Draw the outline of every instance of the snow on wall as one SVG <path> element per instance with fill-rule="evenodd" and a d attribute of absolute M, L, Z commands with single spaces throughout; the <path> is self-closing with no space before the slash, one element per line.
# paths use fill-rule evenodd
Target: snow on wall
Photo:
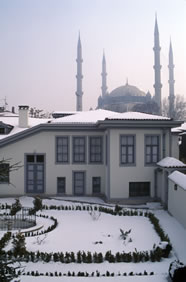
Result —
<path fill-rule="evenodd" d="M 186 175 L 178 171 L 174 171 L 173 173 L 169 175 L 169 179 L 182 188 L 186 191 Z"/>

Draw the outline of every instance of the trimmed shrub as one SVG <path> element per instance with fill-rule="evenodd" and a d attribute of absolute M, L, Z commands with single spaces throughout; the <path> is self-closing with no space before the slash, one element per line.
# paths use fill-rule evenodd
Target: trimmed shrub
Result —
<path fill-rule="evenodd" d="M 115 207 L 114 211 L 117 213 L 119 213 L 122 209 L 122 207 L 116 204 Z"/>
<path fill-rule="evenodd" d="M 82 256 L 81 251 L 78 251 L 77 256 L 77 263 L 81 263 L 82 261 Z"/>
<path fill-rule="evenodd" d="M 21 256 L 25 254 L 26 252 L 26 247 L 25 238 L 23 234 L 19 232 L 15 235 L 17 236 L 13 239 L 12 246 L 13 244 L 13 250 L 14 256 L 18 256 L 17 255 Z"/>
<path fill-rule="evenodd" d="M 13 203 L 10 211 L 10 215 L 12 215 L 12 216 L 16 214 L 17 212 L 21 210 L 21 206 L 22 207 L 20 202 L 19 199 L 15 199 L 15 203 Z"/>

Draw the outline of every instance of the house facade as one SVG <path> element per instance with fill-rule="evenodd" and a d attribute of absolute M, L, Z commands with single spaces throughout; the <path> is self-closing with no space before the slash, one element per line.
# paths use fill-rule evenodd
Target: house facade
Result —
<path fill-rule="evenodd" d="M 173 149 L 171 133 L 171 128 L 180 126 L 181 122 L 172 120 L 164 117 L 132 112 L 118 113 L 102 110 L 76 113 L 72 115 L 46 121 L 39 120 L 37 125 L 35 119 L 27 118 L 27 108 L 21 106 L 18 118 L 9 134 L 0 135 L 0 160 L 4 159 L 7 166 L 16 163 L 22 164 L 19 170 L 10 172 L 5 178 L 0 177 L 0 195 L 27 195 L 40 194 L 45 196 L 49 195 L 84 196 L 98 195 L 103 196 L 110 201 L 126 201 L 130 202 L 143 201 L 151 199 L 156 199 L 160 196 L 157 191 L 157 185 L 155 175 L 158 161 L 167 156 L 171 156 Z M 3 124 L 8 124 L 6 119 L 6 122 L 1 118 Z"/>

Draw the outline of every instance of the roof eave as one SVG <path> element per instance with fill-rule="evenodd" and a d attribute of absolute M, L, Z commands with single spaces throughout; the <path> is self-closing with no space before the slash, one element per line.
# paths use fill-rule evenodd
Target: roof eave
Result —
<path fill-rule="evenodd" d="M 117 127 L 115 128 L 122 127 L 128 127 L 132 128 L 141 127 L 150 128 L 154 127 L 155 128 L 159 127 L 163 128 L 168 127 L 166 128 L 171 128 L 180 126 L 183 122 L 181 121 L 163 120 L 124 120 L 115 120 L 107 119 L 103 121 L 98 121 L 98 125 L 100 128 Z"/>
<path fill-rule="evenodd" d="M 64 131 L 68 130 L 68 131 L 72 130 L 75 131 L 79 130 L 83 131 L 92 130 L 99 130 L 96 126 L 96 124 L 77 124 L 63 124 L 43 123 L 24 130 L 20 132 L 16 133 L 12 135 L 7 136 L 4 138 L 0 140 L 0 148 L 15 142 L 21 140 L 25 138 L 43 131 L 59 131 L 63 130 Z"/>

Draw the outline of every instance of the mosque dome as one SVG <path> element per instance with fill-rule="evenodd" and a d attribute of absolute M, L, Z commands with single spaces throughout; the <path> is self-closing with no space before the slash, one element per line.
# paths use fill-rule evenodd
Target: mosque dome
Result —
<path fill-rule="evenodd" d="M 119 87 L 110 92 L 110 96 L 113 97 L 130 96 L 146 96 L 146 93 L 142 91 L 138 88 L 135 86 L 129 85 L 127 82 L 126 85 L 122 86 Z"/>

